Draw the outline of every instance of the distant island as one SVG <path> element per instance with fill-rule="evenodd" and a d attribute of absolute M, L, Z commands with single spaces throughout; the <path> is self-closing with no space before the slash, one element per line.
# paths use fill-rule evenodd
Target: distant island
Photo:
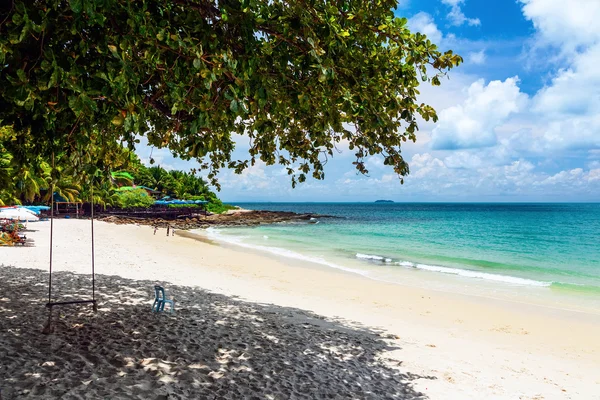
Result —
<path fill-rule="evenodd" d="M 394 201 L 390 200 L 376 200 L 375 203 L 394 203 Z"/>

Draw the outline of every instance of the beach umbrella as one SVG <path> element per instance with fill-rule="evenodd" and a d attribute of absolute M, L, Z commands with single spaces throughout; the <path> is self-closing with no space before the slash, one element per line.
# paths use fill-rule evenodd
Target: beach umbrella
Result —
<path fill-rule="evenodd" d="M 39 219 L 36 215 L 32 213 L 27 210 L 23 209 L 13 208 L 15 209 L 0 209 L 0 218 L 8 219 L 13 220 L 17 220 L 31 222 L 39 221 Z"/>
<path fill-rule="evenodd" d="M 39 214 L 39 211 L 32 209 L 29 208 L 24 206 L 17 206 L 17 210 L 30 213 L 30 214 L 35 215 Z"/>
<path fill-rule="evenodd" d="M 21 206 L 18 208 L 22 208 L 30 210 L 38 214 L 42 211 L 46 211 L 51 209 L 50 208 L 49 206 L 45 206 L 41 205 L 43 206 Z"/>

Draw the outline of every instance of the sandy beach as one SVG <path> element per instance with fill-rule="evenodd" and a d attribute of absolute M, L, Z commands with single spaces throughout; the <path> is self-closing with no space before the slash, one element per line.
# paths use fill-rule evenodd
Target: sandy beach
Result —
<path fill-rule="evenodd" d="M 274 257 L 218 243 L 180 231 L 168 238 L 163 228 L 154 235 L 152 227 L 95 222 L 98 313 L 92 314 L 90 306 L 66 307 L 55 310 L 55 333 L 47 336 L 39 333 L 47 317 L 47 276 L 49 249 L 49 222 L 30 224 L 35 247 L 0 248 L 0 278 L 3 284 L 0 296 L 0 387 L 2 400 L 17 398 L 249 398 L 532 399 L 600 399 L 600 313 L 586 313 L 385 283 L 317 265 Z M 56 220 L 54 240 L 54 289 L 57 301 L 91 294 L 89 275 L 91 250 L 89 220 Z M 175 314 L 151 314 L 154 283 L 162 283 L 176 300 Z"/>

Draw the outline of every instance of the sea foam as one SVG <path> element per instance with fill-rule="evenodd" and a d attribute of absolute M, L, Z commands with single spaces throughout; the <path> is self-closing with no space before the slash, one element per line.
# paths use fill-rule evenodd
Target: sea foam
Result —
<path fill-rule="evenodd" d="M 321 257 L 305 255 L 288 249 L 276 247 L 251 244 L 243 241 L 249 237 L 225 235 L 215 228 L 207 228 L 204 232 L 211 238 L 215 240 L 251 249 L 270 253 L 279 256 L 296 259 L 318 264 L 345 271 L 354 273 L 377 280 L 377 277 L 369 275 L 369 272 L 354 268 L 350 268 L 328 261 Z M 552 282 L 539 281 L 523 278 L 462 269 L 416 263 L 405 261 L 400 261 L 395 263 L 396 265 L 434 272 L 455 275 L 470 278 L 501 282 L 508 284 L 541 287 L 548 287 L 552 285 Z M 380 262 L 391 263 L 392 259 L 381 256 L 357 253 L 356 258 L 368 261 L 376 261 Z"/>
<path fill-rule="evenodd" d="M 356 258 L 360 259 L 378 261 L 389 263 L 392 262 L 392 259 L 381 256 L 375 255 L 371 255 L 359 253 L 356 253 Z"/>
<path fill-rule="evenodd" d="M 396 264 L 406 267 L 412 267 L 417 269 L 461 276 L 471 278 L 481 279 L 491 281 L 504 282 L 504 283 L 530 286 L 547 287 L 552 285 L 552 282 L 539 281 L 511 276 L 494 274 L 484 272 L 462 269 L 438 266 L 408 262 L 408 261 L 396 262 Z"/>
<path fill-rule="evenodd" d="M 363 276 L 368 276 L 368 272 L 343 266 L 326 260 L 320 257 L 312 256 L 308 256 L 288 249 L 276 247 L 251 244 L 243 241 L 247 237 L 224 235 L 218 230 L 213 228 L 208 228 L 204 231 L 211 239 L 251 249 L 270 253 L 276 255 L 296 259 L 327 266 L 333 268 L 362 275 Z"/>

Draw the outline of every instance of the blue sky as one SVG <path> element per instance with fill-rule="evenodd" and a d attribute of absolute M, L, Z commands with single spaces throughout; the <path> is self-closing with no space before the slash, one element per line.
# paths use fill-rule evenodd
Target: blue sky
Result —
<path fill-rule="evenodd" d="M 381 158 L 375 156 L 368 159 L 369 176 L 357 175 L 352 165 L 353 155 L 347 148 L 327 163 L 325 181 L 310 180 L 294 189 L 281 166 L 266 166 L 259 163 L 239 176 L 227 170 L 221 172 L 222 199 L 232 202 L 253 201 L 371 201 L 383 198 L 398 201 L 600 201 L 600 22 L 600 0 L 401 0 L 395 14 L 409 18 L 410 29 L 426 34 L 444 50 L 451 49 L 463 56 L 465 63 L 453 71 L 440 87 L 422 86 L 420 100 L 434 106 L 440 118 L 437 124 L 422 122 L 417 142 L 404 145 L 402 152 L 412 171 L 402 186 L 391 169 L 383 165 Z M 137 153 L 146 161 L 151 151 L 155 160 L 165 168 L 190 169 L 198 164 L 175 159 L 166 151 L 140 146 Z M 234 158 L 242 158 L 247 148 L 239 137 Z"/>

